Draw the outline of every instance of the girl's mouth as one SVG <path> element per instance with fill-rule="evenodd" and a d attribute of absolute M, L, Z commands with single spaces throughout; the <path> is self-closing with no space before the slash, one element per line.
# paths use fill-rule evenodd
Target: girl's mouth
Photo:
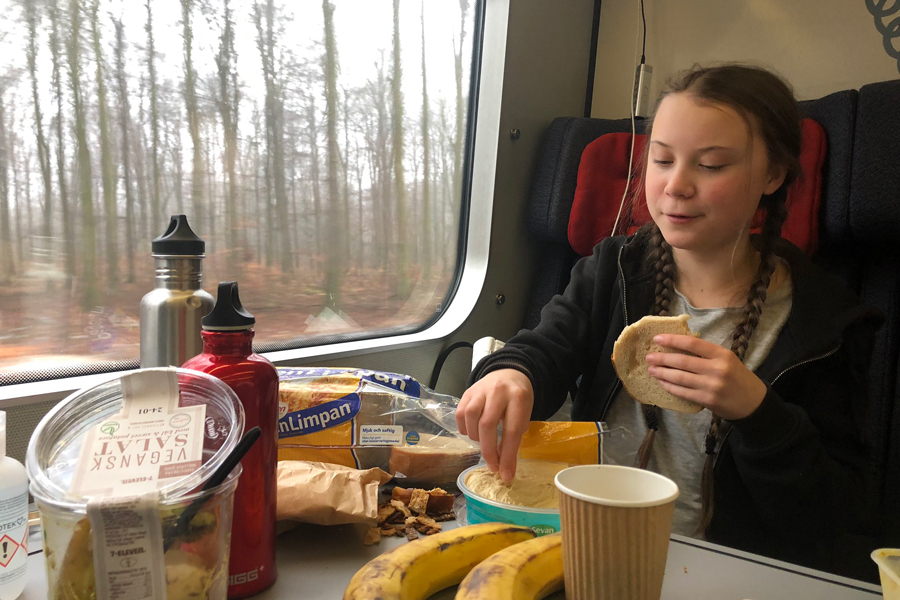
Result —
<path fill-rule="evenodd" d="M 677 224 L 685 224 L 690 222 L 698 218 L 698 215 L 686 215 L 670 214 L 666 214 L 666 218 L 668 219 L 670 223 Z"/>

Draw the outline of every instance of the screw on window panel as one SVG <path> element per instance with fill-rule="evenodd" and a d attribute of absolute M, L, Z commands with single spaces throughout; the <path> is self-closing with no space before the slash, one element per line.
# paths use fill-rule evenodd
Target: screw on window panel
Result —
<path fill-rule="evenodd" d="M 514 128 L 510 130 L 510 138 L 513 140 L 517 140 L 521 137 L 521 132 L 519 128 Z"/>
<path fill-rule="evenodd" d="M 505 303 L 506 299 L 504 294 L 497 294 L 496 297 L 496 301 L 497 305 L 501 306 Z"/>

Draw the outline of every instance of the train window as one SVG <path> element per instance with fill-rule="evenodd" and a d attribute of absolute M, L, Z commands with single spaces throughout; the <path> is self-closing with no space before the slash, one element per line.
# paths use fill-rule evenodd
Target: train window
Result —
<path fill-rule="evenodd" d="M 256 316 L 258 350 L 271 351 L 421 330 L 439 316 L 459 279 L 465 228 L 471 122 L 480 49 L 479 0 L 325 0 L 318 2 L 255 0 L 0 0 L 5 18 L 0 23 L 0 386 L 138 366 L 140 298 L 155 286 L 150 240 L 163 232 L 171 214 L 185 213 L 196 233 L 205 239 L 204 288 L 212 292 L 219 280 L 239 280 L 243 302 Z"/>

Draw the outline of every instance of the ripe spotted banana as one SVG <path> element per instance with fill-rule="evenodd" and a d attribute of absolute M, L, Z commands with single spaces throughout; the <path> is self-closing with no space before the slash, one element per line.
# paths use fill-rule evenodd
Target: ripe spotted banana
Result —
<path fill-rule="evenodd" d="M 562 588 L 564 580 L 561 541 L 561 535 L 554 534 L 523 542 L 501 550 L 482 562 L 467 575 L 460 585 L 455 600 L 539 600 Z"/>
<path fill-rule="evenodd" d="M 501 549 L 534 538 L 534 532 L 529 528 L 497 523 L 488 523 L 467 526 L 446 531 L 407 543 L 372 560 L 355 574 L 344 593 L 343 600 L 422 600 L 445 588 L 459 583 L 474 566 Z"/>

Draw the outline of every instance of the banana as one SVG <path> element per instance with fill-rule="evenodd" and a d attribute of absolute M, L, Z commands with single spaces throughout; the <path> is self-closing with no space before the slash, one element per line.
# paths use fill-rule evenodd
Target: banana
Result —
<path fill-rule="evenodd" d="M 455 600 L 539 600 L 562 588 L 564 583 L 561 538 L 560 534 L 554 534 L 519 543 L 499 551 L 482 562 L 471 571 L 460 584 Z"/>
<path fill-rule="evenodd" d="M 343 596 L 343 600 L 422 600 L 445 588 L 459 583 L 474 566 L 501 549 L 534 538 L 535 534 L 530 528 L 498 523 L 487 523 L 467 526 L 446 531 L 410 542 L 377 557 L 360 569 L 351 580 Z"/>

